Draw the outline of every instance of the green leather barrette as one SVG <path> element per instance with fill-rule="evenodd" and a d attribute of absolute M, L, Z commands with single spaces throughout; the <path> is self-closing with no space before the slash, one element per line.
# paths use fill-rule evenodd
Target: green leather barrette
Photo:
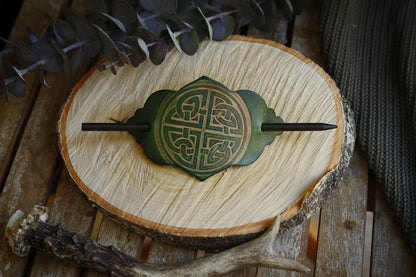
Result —
<path fill-rule="evenodd" d="M 273 141 L 275 137 L 285 131 L 313 131 L 333 129 L 338 126 L 322 123 L 284 123 L 280 117 L 276 116 L 274 110 L 267 107 L 262 97 L 253 91 L 245 90 L 232 91 L 220 83 L 207 77 L 202 77 L 177 91 L 167 90 L 161 90 L 154 93 L 147 100 L 143 108 L 137 110 L 134 115 L 124 123 L 82 123 L 82 131 L 128 131 L 142 147 L 148 158 L 157 164 L 166 165 L 176 165 L 199 179 L 203 180 L 226 169 L 231 165 L 243 166 L 254 162 L 261 154 L 265 146 Z"/>

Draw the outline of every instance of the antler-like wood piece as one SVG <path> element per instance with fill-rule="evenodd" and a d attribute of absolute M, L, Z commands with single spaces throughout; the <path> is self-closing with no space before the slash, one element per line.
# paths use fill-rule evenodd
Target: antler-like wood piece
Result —
<path fill-rule="evenodd" d="M 285 258 L 279 257 L 273 249 L 273 243 L 278 232 L 280 223 L 279 217 L 275 222 L 262 236 L 254 240 L 236 247 L 202 258 L 189 262 L 173 265 L 151 264 L 139 261 L 128 255 L 121 252 L 112 246 L 103 246 L 94 242 L 92 238 L 64 230 L 59 226 L 53 226 L 46 223 L 48 216 L 46 207 L 36 205 L 28 215 L 18 210 L 10 219 L 6 227 L 6 235 L 14 253 L 20 256 L 26 256 L 32 246 L 47 253 L 55 255 L 60 258 L 70 258 L 82 266 L 94 268 L 101 271 L 105 271 L 115 276 L 209 276 L 223 274 L 247 266 L 260 266 L 304 272 L 310 272 L 307 267 L 294 261 Z"/>

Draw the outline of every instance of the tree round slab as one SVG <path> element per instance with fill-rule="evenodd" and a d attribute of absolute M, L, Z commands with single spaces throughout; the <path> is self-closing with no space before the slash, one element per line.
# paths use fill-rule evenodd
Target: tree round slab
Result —
<path fill-rule="evenodd" d="M 107 214 L 143 234 L 197 248 L 214 249 L 227 248 L 257 236 L 269 226 L 278 214 L 283 221 L 281 227 L 282 231 L 295 226 L 310 216 L 338 183 L 352 153 L 354 138 L 351 116 L 335 85 L 322 69 L 298 53 L 279 44 L 267 41 L 241 37 L 234 37 L 224 42 L 204 41 L 195 56 L 183 55 L 174 50 L 167 55 L 163 64 L 157 67 L 147 61 L 136 68 L 128 66 L 118 69 L 117 75 L 92 69 L 75 88 L 64 108 L 59 125 L 61 152 L 70 174 L 82 191 Z M 128 132 L 81 132 L 82 122 L 112 122 L 112 119 L 121 120 L 131 117 L 137 109 L 142 107 L 152 93 L 163 89 L 176 90 L 205 75 L 223 84 L 232 90 L 252 90 L 261 95 L 269 107 L 286 122 L 322 122 L 338 125 L 337 129 L 321 132 L 285 132 L 264 148 L 263 154 L 253 163 L 246 166 L 233 166 L 202 181 L 175 166 L 158 165 L 147 158 L 142 148 Z"/>

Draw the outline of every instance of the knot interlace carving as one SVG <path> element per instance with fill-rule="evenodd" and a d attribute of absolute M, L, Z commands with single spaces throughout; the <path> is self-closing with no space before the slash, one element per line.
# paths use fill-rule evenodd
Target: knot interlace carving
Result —
<path fill-rule="evenodd" d="M 201 176 L 205 173 L 211 175 L 224 169 L 230 165 L 239 161 L 246 151 L 251 136 L 251 125 L 250 114 L 244 101 L 238 94 L 216 87 L 195 87 L 167 97 L 161 105 L 162 114 L 157 121 L 155 132 L 159 149 L 164 149 L 163 155 L 193 174 Z"/>

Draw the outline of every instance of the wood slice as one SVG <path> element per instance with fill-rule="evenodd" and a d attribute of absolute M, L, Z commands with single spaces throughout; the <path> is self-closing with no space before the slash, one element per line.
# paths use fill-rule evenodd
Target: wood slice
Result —
<path fill-rule="evenodd" d="M 75 88 L 63 110 L 59 126 L 61 149 L 63 157 L 70 174 L 83 192 L 106 213 L 143 234 L 191 247 L 206 249 L 218 249 L 232 246 L 257 236 L 272 223 L 277 214 L 282 216 L 282 231 L 300 224 L 318 207 L 340 180 L 343 171 L 351 156 L 355 137 L 350 111 L 343 101 L 334 83 L 321 68 L 295 51 L 269 41 L 236 36 L 224 42 L 203 41 L 199 50 L 194 56 L 181 55 L 175 49 L 167 55 L 163 64 L 157 67 L 147 61 L 136 68 L 128 66 L 118 69 L 117 75 L 92 69 Z M 141 147 L 128 132 L 81 132 L 81 122 L 110 122 L 131 117 L 137 109 L 143 107 L 144 103 L 153 92 L 163 89 L 177 90 L 202 76 L 207 76 L 223 84 L 232 90 L 248 89 L 259 93 L 270 107 L 286 122 L 322 122 L 339 125 L 337 129 L 321 132 L 286 132 L 267 146 L 258 160 L 247 166 L 232 166 L 202 182 L 175 166 L 161 166 L 150 161 L 145 155 Z"/>

